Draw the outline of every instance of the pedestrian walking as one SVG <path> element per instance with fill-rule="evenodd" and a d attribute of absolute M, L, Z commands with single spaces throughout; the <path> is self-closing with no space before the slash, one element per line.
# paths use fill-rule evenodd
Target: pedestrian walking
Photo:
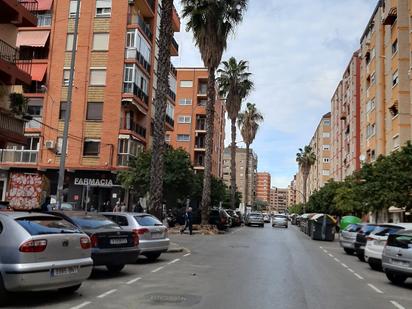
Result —
<path fill-rule="evenodd" d="M 185 215 L 185 225 L 183 229 L 180 232 L 183 234 L 187 228 L 189 228 L 189 232 L 191 236 L 192 235 L 193 227 L 193 218 L 192 209 L 193 208 L 189 207 L 186 212 Z"/>
<path fill-rule="evenodd" d="M 127 207 L 125 203 L 123 202 L 121 205 L 120 211 L 123 212 L 127 212 Z"/>
<path fill-rule="evenodd" d="M 120 212 L 121 210 L 121 206 L 119 201 L 118 201 L 113 209 L 113 212 Z"/>

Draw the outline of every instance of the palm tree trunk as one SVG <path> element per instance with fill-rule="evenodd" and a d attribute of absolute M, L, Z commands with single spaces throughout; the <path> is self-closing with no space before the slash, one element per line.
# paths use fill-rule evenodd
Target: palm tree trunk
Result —
<path fill-rule="evenodd" d="M 307 187 L 308 173 L 304 172 L 303 175 L 303 206 L 303 212 L 306 213 L 306 209 L 307 193 Z"/>
<path fill-rule="evenodd" d="M 245 190 L 245 194 L 244 198 L 245 208 L 248 204 L 249 206 L 249 156 L 250 158 L 249 153 L 250 146 L 247 142 L 246 147 L 246 159 L 245 178 L 245 184 L 244 186 Z"/>
<path fill-rule="evenodd" d="M 205 164 L 203 184 L 202 200 L 201 204 L 202 212 L 202 224 L 207 225 L 209 221 L 209 210 L 211 202 L 211 176 L 213 144 L 214 121 L 215 103 L 216 92 L 215 85 L 215 68 L 208 67 L 208 99 L 206 107 L 206 122 L 207 130 L 205 144 L 206 148 L 205 159 Z"/>
<path fill-rule="evenodd" d="M 231 140 L 232 138 L 231 147 L 231 198 L 230 202 L 232 210 L 233 209 L 235 209 L 236 199 L 236 193 L 237 189 L 236 182 L 236 117 L 235 119 L 231 119 Z"/>
<path fill-rule="evenodd" d="M 173 33 L 172 24 L 173 0 L 162 0 L 162 9 L 160 29 L 159 51 L 158 68 L 157 66 L 158 79 L 154 102 L 155 110 L 153 141 L 150 177 L 150 196 L 149 211 L 160 219 L 162 215 L 163 188 L 164 168 L 165 138 L 165 123 L 167 103 L 167 93 L 169 86 L 170 58 L 170 46 L 172 42 Z"/>

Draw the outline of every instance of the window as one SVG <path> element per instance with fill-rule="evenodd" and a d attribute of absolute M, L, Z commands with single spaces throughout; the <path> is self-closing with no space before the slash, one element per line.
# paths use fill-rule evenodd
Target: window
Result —
<path fill-rule="evenodd" d="M 330 126 L 331 124 L 331 120 L 327 119 L 326 119 L 323 121 L 325 126 Z"/>
<path fill-rule="evenodd" d="M 373 100 L 368 101 L 366 109 L 367 113 L 368 112 L 372 111 L 376 106 L 375 99 L 371 99 Z"/>
<path fill-rule="evenodd" d="M 70 69 L 68 68 L 64 68 L 63 71 L 63 86 L 69 86 L 70 76 Z"/>
<path fill-rule="evenodd" d="M 183 88 L 189 88 L 193 87 L 193 81 L 187 80 L 182 80 L 180 83 L 180 87 Z"/>
<path fill-rule="evenodd" d="M 42 105 L 28 105 L 27 109 L 27 113 L 31 116 L 41 116 L 42 114 Z"/>
<path fill-rule="evenodd" d="M 61 155 L 62 153 L 63 138 L 62 137 L 58 137 L 56 143 L 56 155 Z M 67 156 L 68 150 L 69 139 L 67 142 L 66 153 Z"/>
<path fill-rule="evenodd" d="M 101 102 L 88 102 L 87 105 L 87 109 L 86 120 L 92 120 L 97 121 L 102 120 L 103 108 L 103 103 Z"/>
<path fill-rule="evenodd" d="M 191 122 L 191 116 L 179 116 L 178 118 L 178 122 L 182 124 L 190 124 Z"/>
<path fill-rule="evenodd" d="M 330 163 L 330 158 L 323 158 L 323 163 Z"/>
<path fill-rule="evenodd" d="M 328 170 L 322 170 L 322 175 L 325 176 L 329 176 L 330 175 L 330 171 Z"/>
<path fill-rule="evenodd" d="M 368 138 L 372 136 L 376 133 L 376 124 L 368 124 L 366 130 L 366 134 L 367 138 Z"/>
<path fill-rule="evenodd" d="M 330 138 L 330 132 L 323 132 L 323 138 Z"/>
<path fill-rule="evenodd" d="M 393 149 L 395 150 L 399 148 L 400 146 L 400 138 L 399 134 L 393 137 Z"/>
<path fill-rule="evenodd" d="M 76 0 L 72 0 L 70 1 L 69 12 L 69 18 L 75 18 L 77 9 L 77 2 Z M 81 1 L 79 0 L 80 4 L 80 9 L 81 7 Z"/>
<path fill-rule="evenodd" d="M 72 33 L 68 33 L 66 39 L 66 51 L 71 51 L 73 48 L 74 34 Z"/>
<path fill-rule="evenodd" d="M 90 69 L 90 85 L 104 86 L 106 83 L 106 69 Z"/>
<path fill-rule="evenodd" d="M 170 142 L 171 140 L 171 138 L 169 134 L 166 134 L 165 136 L 165 140 L 166 142 Z"/>
<path fill-rule="evenodd" d="M 59 120 L 64 120 L 65 118 L 67 106 L 67 102 L 60 102 Z"/>
<path fill-rule="evenodd" d="M 97 140 L 87 139 L 84 141 L 83 152 L 83 156 L 98 156 L 100 151 L 100 140 Z"/>
<path fill-rule="evenodd" d="M 392 75 L 392 85 L 393 87 L 397 85 L 399 80 L 398 71 L 397 69 Z"/>
<path fill-rule="evenodd" d="M 96 0 L 96 17 L 110 17 L 111 15 L 112 0 Z"/>
<path fill-rule="evenodd" d="M 389 106 L 389 110 L 392 116 L 393 117 L 397 116 L 399 114 L 398 103 L 399 102 L 395 102 L 390 108 Z"/>
<path fill-rule="evenodd" d="M 323 150 L 330 150 L 330 145 L 326 145 L 328 144 L 322 146 L 323 148 Z"/>
<path fill-rule="evenodd" d="M 370 82 L 371 84 L 375 84 L 376 80 L 376 74 L 374 73 L 372 73 L 370 77 Z"/>
<path fill-rule="evenodd" d="M 398 40 L 396 39 L 392 44 L 392 53 L 393 55 L 397 53 L 398 49 Z"/>
<path fill-rule="evenodd" d="M 109 33 L 94 33 L 93 36 L 93 50 L 98 51 L 107 51 L 109 46 Z"/>
<path fill-rule="evenodd" d="M 192 99 L 186 98 L 182 99 L 179 100 L 179 105 L 184 105 L 182 106 L 187 105 L 192 105 Z"/>
<path fill-rule="evenodd" d="M 207 102 L 207 99 L 201 99 L 198 101 L 198 105 L 201 106 L 206 106 Z"/>
<path fill-rule="evenodd" d="M 177 141 L 180 142 L 186 142 L 190 141 L 190 135 L 182 134 L 178 134 L 177 137 Z"/>
<path fill-rule="evenodd" d="M 376 51 L 374 47 L 371 51 L 370 58 L 371 56 L 371 59 L 375 58 L 376 54 Z"/>

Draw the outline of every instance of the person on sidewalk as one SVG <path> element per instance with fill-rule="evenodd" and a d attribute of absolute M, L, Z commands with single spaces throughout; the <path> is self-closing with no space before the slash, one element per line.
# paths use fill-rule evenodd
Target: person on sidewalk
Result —
<path fill-rule="evenodd" d="M 192 235 L 193 227 L 193 218 L 192 209 L 193 208 L 189 207 L 186 212 L 185 215 L 185 225 L 183 229 L 180 232 L 183 234 L 187 228 L 189 228 L 189 232 L 191 236 Z"/>

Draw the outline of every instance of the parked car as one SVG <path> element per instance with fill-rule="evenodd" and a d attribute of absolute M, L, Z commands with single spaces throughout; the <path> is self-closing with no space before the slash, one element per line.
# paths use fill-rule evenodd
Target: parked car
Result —
<path fill-rule="evenodd" d="M 288 228 L 288 217 L 285 215 L 277 214 L 272 217 L 272 227 L 281 226 L 287 228 Z"/>
<path fill-rule="evenodd" d="M 120 272 L 126 264 L 134 264 L 138 258 L 140 252 L 139 247 L 139 234 L 122 229 L 119 225 L 103 216 L 96 213 L 89 213 L 82 211 L 55 211 L 50 213 L 65 219 L 75 225 L 87 234 L 91 239 L 92 252 L 91 255 L 95 267 L 105 265 L 109 272 L 116 273 Z"/>
<path fill-rule="evenodd" d="M 61 218 L 46 214 L 21 212 L 0 212 L 0 305 L 7 299 L 6 294 L 10 292 L 61 290 L 68 293 L 75 292 L 91 274 L 93 263 L 91 256 L 91 241 L 89 237 L 72 224 Z"/>
<path fill-rule="evenodd" d="M 393 283 L 397 285 L 403 284 L 407 278 L 412 277 L 412 230 L 401 230 L 396 233 L 388 236 L 388 239 L 382 255 L 382 265 L 386 275 L 389 280 Z"/>
<path fill-rule="evenodd" d="M 366 237 L 372 232 L 375 230 L 378 225 L 376 224 L 368 224 L 370 223 L 363 225 L 361 229 L 357 232 L 355 244 L 355 252 L 359 260 L 363 262 L 365 261 L 364 255 L 364 251 L 367 241 Z"/>
<path fill-rule="evenodd" d="M 364 224 L 350 224 L 343 230 L 341 230 L 340 234 L 340 238 L 339 243 L 340 241 L 340 246 L 343 248 L 346 253 L 351 255 L 355 253 L 355 245 L 357 233 L 358 233 Z"/>
<path fill-rule="evenodd" d="M 148 258 L 149 260 L 154 261 L 159 258 L 162 253 L 167 251 L 169 247 L 170 241 L 168 237 L 167 228 L 155 217 L 149 214 L 143 213 L 120 213 L 106 212 L 101 214 L 118 224 L 125 230 L 139 234 L 139 244 L 140 254 Z"/>
<path fill-rule="evenodd" d="M 264 227 L 264 218 L 262 213 L 256 212 L 250 212 L 252 213 L 248 213 L 245 220 L 245 224 L 248 226 L 257 225 L 261 227 Z"/>
<path fill-rule="evenodd" d="M 233 227 L 240 226 L 241 224 L 241 220 L 240 218 L 234 210 L 230 209 L 226 209 L 225 211 L 229 214 L 232 220 L 232 224 L 231 227 Z"/>
<path fill-rule="evenodd" d="M 373 270 L 382 270 L 382 256 L 384 248 L 388 239 L 388 236 L 402 230 L 407 229 L 412 229 L 412 223 L 399 223 L 397 224 L 387 224 L 381 225 L 374 230 L 367 238 L 367 243 L 365 247 L 365 259 Z"/>
<path fill-rule="evenodd" d="M 240 220 L 240 223 L 243 224 L 244 222 L 244 217 L 240 211 L 236 211 L 236 213 L 238 216 Z"/>
<path fill-rule="evenodd" d="M 231 218 L 227 212 L 225 210 L 221 209 L 211 209 L 209 213 L 209 224 L 214 225 L 216 225 L 219 230 L 224 230 L 228 229 L 231 225 Z"/>

